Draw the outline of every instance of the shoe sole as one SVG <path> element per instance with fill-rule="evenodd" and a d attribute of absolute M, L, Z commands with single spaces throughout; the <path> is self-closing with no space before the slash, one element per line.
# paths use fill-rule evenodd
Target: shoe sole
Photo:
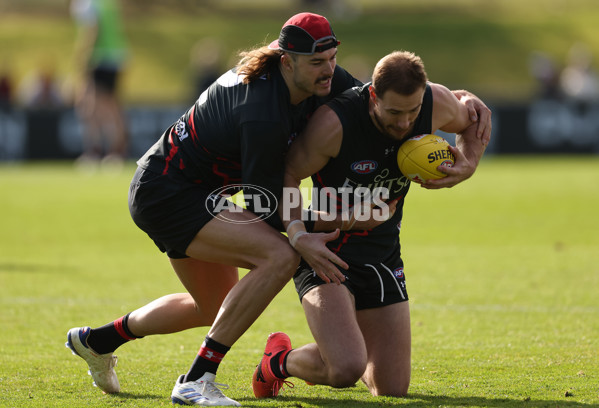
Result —
<path fill-rule="evenodd" d="M 171 398 L 172 404 L 181 405 L 188 405 L 187 403 L 182 400 L 179 399 L 175 397 L 173 397 Z"/>
<path fill-rule="evenodd" d="M 67 334 L 67 342 L 65 342 L 65 347 L 69 349 L 72 353 L 72 354 L 81 358 L 87 363 L 87 360 L 77 352 L 73 343 L 72 337 L 72 333 L 75 332 L 77 333 L 73 335 L 79 335 L 78 333 L 79 329 L 71 329 Z M 88 365 L 87 375 L 92 376 L 93 386 L 99 389 L 105 394 L 116 394 L 120 392 L 120 388 L 109 391 L 107 391 L 99 387 L 96 382 L 93 378 L 91 370 Z"/>

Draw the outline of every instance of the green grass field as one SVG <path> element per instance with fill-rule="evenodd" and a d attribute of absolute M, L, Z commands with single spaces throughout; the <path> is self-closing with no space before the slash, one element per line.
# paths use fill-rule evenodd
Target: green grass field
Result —
<path fill-rule="evenodd" d="M 288 331 L 295 346 L 312 340 L 293 288 L 289 284 L 243 338 L 235 345 L 219 369 L 219 380 L 231 385 L 227 395 L 251 407 L 369 407 L 392 406 L 431 407 L 599 407 L 599 185 L 599 156 L 562 157 L 486 156 L 473 179 L 451 190 L 429 191 L 414 187 L 407 200 L 402 231 L 402 240 L 412 312 L 413 342 L 413 379 L 408 399 L 372 398 L 363 385 L 340 390 L 320 386 L 309 387 L 298 380 L 276 400 L 256 401 L 249 380 L 260 357 L 269 331 Z M 92 174 L 75 171 L 70 163 L 2 164 L 0 170 L 0 407 L 146 407 L 169 406 L 171 389 L 178 375 L 186 371 L 208 329 L 202 328 L 171 335 L 150 337 L 126 345 L 118 350 L 118 371 L 123 392 L 117 396 L 104 395 L 92 386 L 84 362 L 64 347 L 67 329 L 82 325 L 99 326 L 164 294 L 182 290 L 166 259 L 130 219 L 127 208 L 128 185 L 134 169 L 131 163 L 121 173 L 103 172 Z"/>

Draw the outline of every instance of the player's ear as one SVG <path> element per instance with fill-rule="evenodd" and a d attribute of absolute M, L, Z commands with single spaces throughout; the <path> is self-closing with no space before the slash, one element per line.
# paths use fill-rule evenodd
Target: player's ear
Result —
<path fill-rule="evenodd" d="M 376 99 L 376 94 L 374 89 L 372 85 L 370 85 L 369 88 L 370 97 L 372 101 L 375 101 Z"/>
<path fill-rule="evenodd" d="M 283 53 L 281 57 L 281 63 L 284 69 L 288 70 L 292 70 L 293 69 L 292 64 L 292 57 L 287 53 Z"/>

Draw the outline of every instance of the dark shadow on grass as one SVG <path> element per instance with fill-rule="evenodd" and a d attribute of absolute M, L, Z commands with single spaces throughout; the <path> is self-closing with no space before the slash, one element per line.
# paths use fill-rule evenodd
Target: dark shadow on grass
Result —
<path fill-rule="evenodd" d="M 597 404 L 586 404 L 575 401 L 542 399 L 544 400 L 528 398 L 500 398 L 478 397 L 451 397 L 430 395 L 418 394 L 411 394 L 404 399 L 411 402 L 406 405 L 413 407 L 425 407 L 445 405 L 448 406 L 474 406 L 497 407 L 515 406 L 528 407 L 558 407 L 562 408 L 567 407 L 597 407 Z"/>
<path fill-rule="evenodd" d="M 170 402 L 170 395 L 168 399 L 164 394 L 161 394 L 135 393 L 125 392 L 120 392 L 116 394 L 105 394 L 110 397 L 114 400 L 140 400 L 145 399 L 157 401 L 161 401 Z"/>
<path fill-rule="evenodd" d="M 525 399 L 474 397 L 453 397 L 417 394 L 412 394 L 405 398 L 375 397 L 368 401 L 357 401 L 346 398 L 335 398 L 328 393 L 327 397 L 320 398 L 306 397 L 278 397 L 274 399 L 259 400 L 242 398 L 237 400 L 244 406 L 253 406 L 252 401 L 261 406 L 265 404 L 274 407 L 290 407 L 301 408 L 307 405 L 321 407 L 342 405 L 347 408 L 360 408 L 391 407 L 395 406 L 415 408 L 446 407 L 467 407 L 472 406 L 479 407 L 500 408 L 509 407 L 538 408 L 556 407 L 565 408 L 582 408 L 586 407 L 598 408 L 597 404 L 587 404 L 574 401 Z"/>

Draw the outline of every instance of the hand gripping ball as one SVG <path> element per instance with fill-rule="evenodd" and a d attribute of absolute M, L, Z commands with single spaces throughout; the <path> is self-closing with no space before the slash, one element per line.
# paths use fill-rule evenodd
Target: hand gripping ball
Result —
<path fill-rule="evenodd" d="M 455 162 L 455 158 L 449 149 L 449 143 L 443 138 L 439 136 L 431 134 L 425 134 L 410 138 L 403 143 L 400 147 L 397 156 L 397 161 L 401 172 L 412 181 L 422 183 L 427 180 L 443 178 L 447 175 L 437 170 L 438 165 L 443 165 L 451 168 Z"/>

